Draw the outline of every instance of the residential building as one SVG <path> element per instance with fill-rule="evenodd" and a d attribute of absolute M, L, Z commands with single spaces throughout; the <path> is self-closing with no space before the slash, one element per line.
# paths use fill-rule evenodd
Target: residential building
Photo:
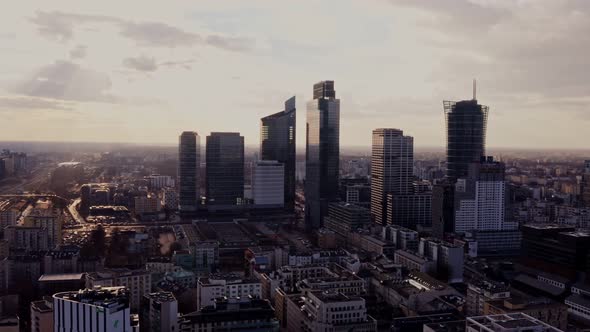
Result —
<path fill-rule="evenodd" d="M 292 297 L 288 297 L 287 312 L 287 331 L 339 331 L 364 332 L 377 331 L 377 321 L 367 314 L 365 301 L 362 297 L 348 296 L 338 292 L 308 291 L 304 291 L 298 298 Z"/>
<path fill-rule="evenodd" d="M 30 308 L 31 318 L 30 329 L 31 327 L 31 332 L 46 332 L 53 331 L 54 327 L 53 312 L 53 301 L 44 299 L 44 300 L 35 301 L 31 302 Z"/>
<path fill-rule="evenodd" d="M 446 278 L 449 283 L 459 283 L 463 282 L 464 261 L 464 248 L 460 246 L 434 238 L 421 238 L 419 246 L 419 254 L 429 258 L 436 262 L 439 278 Z"/>
<path fill-rule="evenodd" d="M 295 96 L 294 96 L 285 101 L 284 110 L 280 112 L 261 118 L 260 149 L 260 156 L 262 160 L 275 160 L 284 165 L 284 179 L 283 184 L 284 192 L 283 196 L 284 200 L 284 206 L 289 209 L 294 209 L 296 180 L 295 176 L 296 172 L 296 109 Z"/>
<path fill-rule="evenodd" d="M 314 85 L 313 100 L 307 104 L 306 157 L 305 204 L 305 224 L 307 230 L 317 229 L 323 226 L 324 218 L 327 214 L 329 202 L 338 200 L 340 144 L 339 136 L 340 124 L 340 100 L 336 98 L 336 93 L 334 89 L 334 81 L 322 81 Z"/>
<path fill-rule="evenodd" d="M 141 325 L 142 330 L 152 332 L 175 332 L 179 331 L 178 322 L 178 302 L 172 293 L 168 292 L 155 292 L 144 295 L 140 312 L 142 327 Z"/>
<path fill-rule="evenodd" d="M 199 271 L 209 272 L 214 272 L 217 268 L 219 264 L 219 242 L 209 240 L 211 241 L 198 241 L 195 245 L 194 251 L 195 263 L 195 268 Z"/>
<path fill-rule="evenodd" d="M 92 289 L 97 286 L 107 287 L 120 286 L 124 286 L 127 288 L 130 310 L 136 311 L 139 309 L 142 297 L 151 292 L 151 275 L 150 271 L 144 270 L 116 269 L 109 269 L 99 272 L 94 272 L 86 274 L 86 288 Z"/>
<path fill-rule="evenodd" d="M 279 332 L 279 322 L 275 316 L 275 311 L 268 300 L 246 298 L 233 298 L 229 299 L 221 298 L 215 299 L 213 304 L 195 312 L 183 315 L 180 320 L 180 332 L 222 331 L 235 332 L 242 331 Z"/>
<path fill-rule="evenodd" d="M 229 274 L 223 275 L 214 275 L 214 274 L 207 277 L 198 278 L 197 287 L 197 307 L 200 308 L 207 306 L 213 305 L 216 298 L 222 297 L 233 298 L 246 298 L 251 295 L 254 298 L 261 298 L 261 284 L 259 280 L 255 279 L 248 279 L 242 278 L 236 275 Z"/>
<path fill-rule="evenodd" d="M 138 196 L 134 198 L 135 206 L 134 204 L 135 209 L 135 213 L 138 215 L 151 214 L 159 212 L 161 209 L 161 202 L 159 198 L 155 195 L 150 195 L 146 196 Z"/>
<path fill-rule="evenodd" d="M 364 228 L 365 226 L 369 225 L 371 216 L 370 215 L 370 210 L 353 204 L 340 202 L 338 203 L 330 203 L 328 206 L 328 211 L 327 215 L 324 219 L 324 223 L 325 227 L 332 230 L 342 237 L 346 237 L 350 233 L 360 228 Z"/>
<path fill-rule="evenodd" d="M 23 225 L 26 227 L 35 227 L 47 229 L 47 245 L 49 249 L 53 249 L 61 244 L 62 238 L 62 228 L 63 218 L 62 211 L 54 205 L 52 201 L 48 200 L 40 199 L 35 204 L 33 208 L 25 216 Z"/>
<path fill-rule="evenodd" d="M 507 285 L 487 279 L 483 279 L 472 279 L 467 284 L 467 298 L 465 311 L 466 315 L 470 316 L 483 315 L 485 311 L 485 303 L 489 301 L 502 300 L 510 297 L 510 290 Z"/>

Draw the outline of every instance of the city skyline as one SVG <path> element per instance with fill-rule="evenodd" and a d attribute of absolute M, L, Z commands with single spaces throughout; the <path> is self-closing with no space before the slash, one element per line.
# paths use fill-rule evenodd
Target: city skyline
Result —
<path fill-rule="evenodd" d="M 334 7 L 335 2 L 290 2 L 279 5 L 265 0 L 238 4 L 222 1 L 200 1 L 198 5 L 178 2 L 173 7 L 160 4 L 136 6 L 130 19 L 122 16 L 118 3 L 108 1 L 80 7 L 67 2 L 51 3 L 18 2 L 3 17 L 7 27 L 1 35 L 5 60 L 0 67 L 0 113 L 4 118 L 0 139 L 14 141 L 118 142 L 174 144 L 179 131 L 194 130 L 204 134 L 216 131 L 241 131 L 247 147 L 255 145 L 259 136 L 258 119 L 277 110 L 285 99 L 294 94 L 298 100 L 298 151 L 304 144 L 304 101 L 311 99 L 307 86 L 326 78 L 337 80 L 342 104 L 342 146 L 370 146 L 371 130 L 383 126 L 401 128 L 416 139 L 416 147 L 443 147 L 445 135 L 441 100 L 468 100 L 473 76 L 481 83 L 477 99 L 492 109 L 487 147 L 540 148 L 583 148 L 587 123 L 588 86 L 582 73 L 588 57 L 581 31 L 586 31 L 590 9 L 579 1 L 502 2 L 466 1 L 443 2 L 433 7 L 422 1 L 340 1 L 322 36 L 312 34 L 314 24 L 323 22 L 322 9 Z M 292 28 L 304 16 L 310 24 Z M 363 28 L 344 24 L 354 18 Z M 545 34 L 548 25 L 554 27 Z"/>

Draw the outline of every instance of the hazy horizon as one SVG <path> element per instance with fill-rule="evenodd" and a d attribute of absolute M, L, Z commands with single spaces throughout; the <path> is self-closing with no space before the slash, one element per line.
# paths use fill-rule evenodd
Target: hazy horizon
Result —
<path fill-rule="evenodd" d="M 0 140 L 14 141 L 121 142 L 175 145 L 181 131 L 196 131 L 203 137 L 211 131 L 240 131 L 249 147 L 259 143 L 259 118 L 282 110 L 284 100 L 297 96 L 297 146 L 305 145 L 305 104 L 311 97 L 312 85 L 321 80 L 334 80 L 337 97 L 341 99 L 341 146 L 370 146 L 372 130 L 379 127 L 399 128 L 414 138 L 416 147 L 444 148 L 445 130 L 442 101 L 472 99 L 472 78 L 478 81 L 477 100 L 490 108 L 487 136 L 487 147 L 538 149 L 586 149 L 590 140 L 590 83 L 585 76 L 590 63 L 590 4 L 584 1 L 510 1 L 464 0 L 450 1 L 400 0 L 253 1 L 203 0 L 196 2 L 172 1 L 148 3 L 141 1 L 106 1 L 82 3 L 76 1 L 44 2 L 26 0 L 12 3 L 9 9 L 0 14 L 6 28 L 0 33 L 3 57 L 0 67 Z"/>

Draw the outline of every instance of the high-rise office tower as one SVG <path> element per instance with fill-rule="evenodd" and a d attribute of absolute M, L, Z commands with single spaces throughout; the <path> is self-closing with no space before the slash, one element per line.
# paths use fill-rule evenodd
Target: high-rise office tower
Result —
<path fill-rule="evenodd" d="M 485 145 L 488 110 L 488 106 L 478 104 L 475 95 L 475 81 L 474 84 L 474 95 L 472 100 L 466 100 L 457 102 L 449 101 L 444 101 L 443 104 L 446 121 L 447 137 L 447 170 L 446 175 L 452 181 L 467 176 L 469 164 L 473 162 L 478 162 L 481 156 L 485 156 Z"/>
<path fill-rule="evenodd" d="M 314 85 L 313 95 L 314 99 L 307 104 L 306 153 L 305 209 L 305 222 L 307 230 L 317 229 L 323 225 L 323 217 L 327 214 L 328 202 L 338 200 L 339 172 L 339 148 L 340 100 L 336 98 L 333 81 L 322 81 Z"/>
<path fill-rule="evenodd" d="M 197 210 L 199 198 L 199 182 L 200 160 L 200 140 L 199 135 L 195 132 L 186 131 L 181 134 L 179 138 L 179 159 L 178 170 L 179 210 L 182 212 L 189 212 Z"/>
<path fill-rule="evenodd" d="M 587 207 L 590 207 L 590 160 L 585 160 L 581 183 L 580 184 L 580 200 L 581 204 Z"/>
<path fill-rule="evenodd" d="M 403 135 L 403 131 L 398 129 L 381 128 L 373 130 L 372 141 L 371 178 L 371 212 L 373 220 L 377 223 L 382 224 L 386 224 L 387 214 L 387 194 L 400 195 L 412 194 L 413 159 L 413 137 Z"/>
<path fill-rule="evenodd" d="M 207 202 L 210 207 L 216 206 L 217 208 L 230 207 L 243 204 L 244 192 L 244 137 L 238 133 L 224 132 L 212 132 L 206 139 L 206 180 Z"/>
<path fill-rule="evenodd" d="M 289 210 L 294 208 L 296 181 L 295 177 L 296 165 L 296 113 L 295 96 L 285 101 L 285 107 L 283 111 L 261 118 L 260 156 L 262 160 L 276 160 L 284 165 L 284 204 Z"/>
<path fill-rule="evenodd" d="M 475 230 L 486 231 L 516 229 L 515 225 L 505 222 L 505 214 L 507 197 L 506 192 L 505 169 L 504 164 L 493 160 L 493 157 L 481 157 L 481 161 L 477 163 L 471 163 L 469 169 L 468 176 L 457 180 L 455 187 L 455 232 L 466 232 Z"/>
<path fill-rule="evenodd" d="M 280 208 L 284 206 L 284 164 L 270 160 L 261 160 L 253 164 L 252 171 L 252 177 L 251 181 L 252 189 L 252 196 L 255 206 L 261 208 Z"/>

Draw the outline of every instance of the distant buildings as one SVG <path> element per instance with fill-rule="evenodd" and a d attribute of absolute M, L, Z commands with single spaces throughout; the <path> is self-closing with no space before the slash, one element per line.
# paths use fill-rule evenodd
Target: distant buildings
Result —
<path fill-rule="evenodd" d="M 580 200 L 583 206 L 590 207 L 590 160 L 585 160 L 580 189 Z"/>
<path fill-rule="evenodd" d="M 488 112 L 489 108 L 486 106 L 478 104 L 474 93 L 473 100 L 466 100 L 457 102 L 447 101 L 443 103 L 446 122 L 447 136 L 447 177 L 452 181 L 467 176 L 469 164 L 473 162 L 477 162 L 481 156 L 485 155 L 485 144 Z"/>
<path fill-rule="evenodd" d="M 244 137 L 238 133 L 218 132 L 214 132 L 206 138 L 206 179 L 207 203 L 210 208 L 219 209 L 235 208 L 236 205 L 242 205 L 244 198 Z"/>
<path fill-rule="evenodd" d="M 339 139 L 340 117 L 340 100 L 336 98 L 333 81 L 322 81 L 314 85 L 313 100 L 308 103 L 307 110 L 306 165 L 305 198 L 305 225 L 307 230 L 318 229 L 323 225 L 323 220 L 327 213 L 328 203 L 338 199 L 339 173 L 339 159 L 340 143 Z"/>
<path fill-rule="evenodd" d="M 284 205 L 289 209 L 293 209 L 294 205 L 296 180 L 295 176 L 296 172 L 296 110 L 295 97 L 290 97 L 285 103 L 285 107 L 283 111 L 267 116 L 261 119 L 260 147 L 260 158 L 263 160 L 275 160 L 284 165 Z"/>
<path fill-rule="evenodd" d="M 179 203 L 179 208 L 181 212 L 192 212 L 197 210 L 200 196 L 199 183 L 200 159 L 200 142 L 199 135 L 195 132 L 187 132 L 182 133 L 179 138 L 179 148 L 178 181 Z"/>
<path fill-rule="evenodd" d="M 252 196 L 255 207 L 283 207 L 285 203 L 284 196 L 285 192 L 284 188 L 285 184 L 285 165 L 276 161 L 268 160 L 256 161 L 252 170 Z"/>

